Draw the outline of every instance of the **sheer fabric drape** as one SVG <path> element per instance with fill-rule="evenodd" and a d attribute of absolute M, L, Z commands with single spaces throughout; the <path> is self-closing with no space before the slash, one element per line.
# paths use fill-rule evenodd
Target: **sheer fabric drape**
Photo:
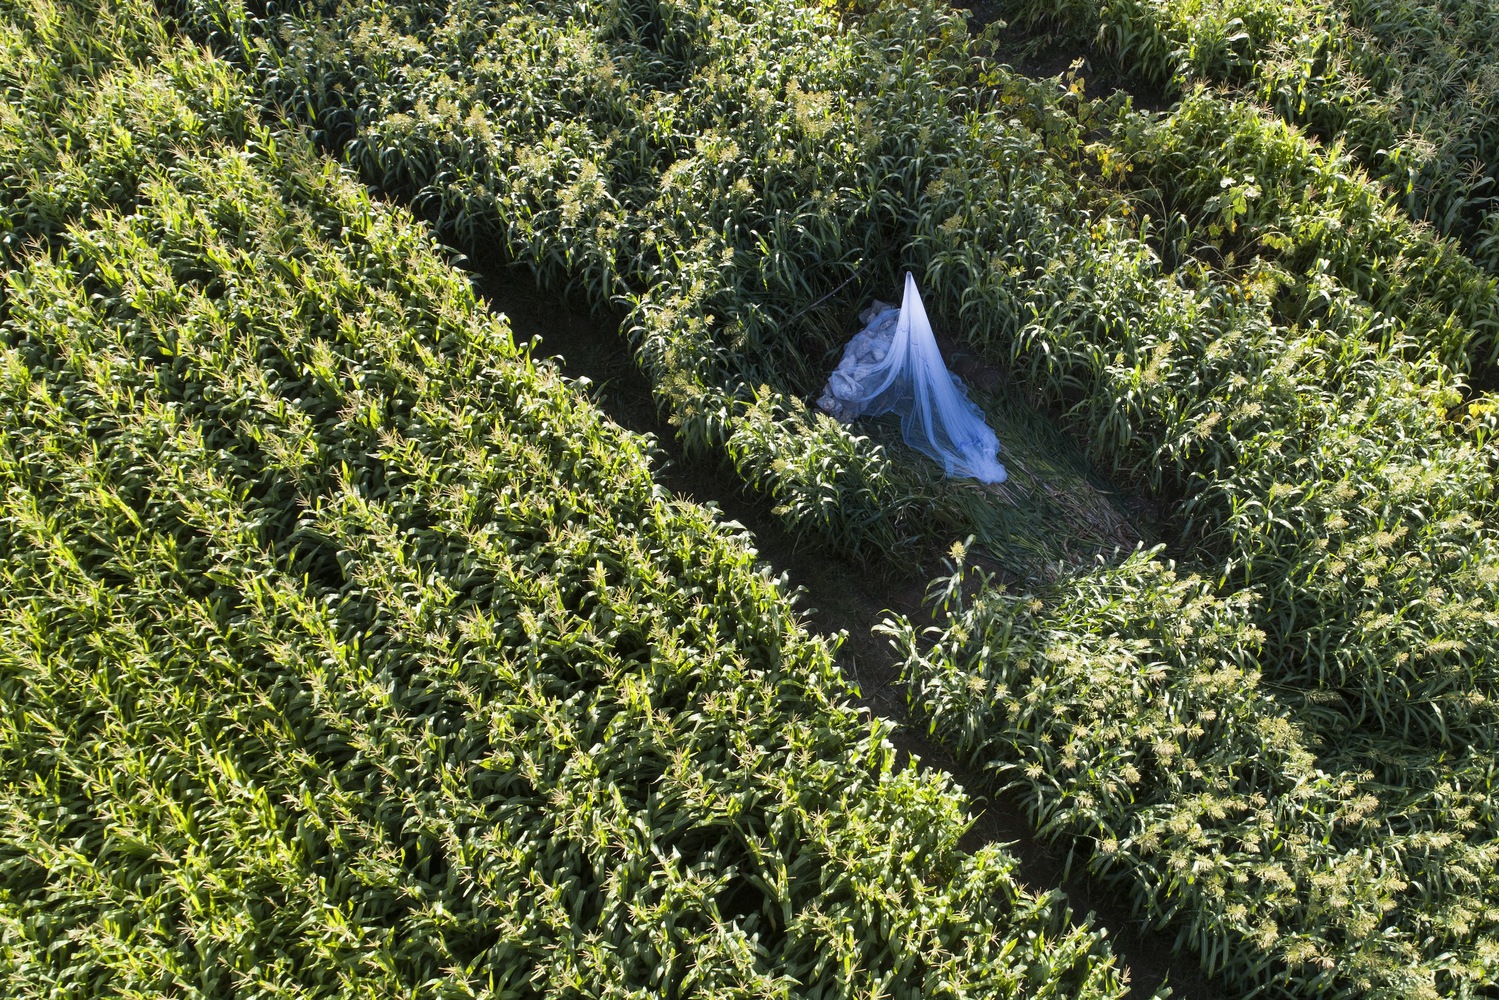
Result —
<path fill-rule="evenodd" d="M 849 344 L 818 405 L 843 421 L 890 412 L 900 412 L 904 441 L 942 465 L 949 477 L 974 478 L 986 483 L 1004 483 L 1008 473 L 996 457 L 1000 447 L 997 437 L 963 386 L 945 367 L 913 276 L 907 272 L 901 307 L 879 308 Z"/>

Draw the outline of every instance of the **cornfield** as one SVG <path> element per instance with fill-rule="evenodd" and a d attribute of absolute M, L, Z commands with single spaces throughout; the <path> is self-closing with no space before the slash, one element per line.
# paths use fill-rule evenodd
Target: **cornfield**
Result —
<path fill-rule="evenodd" d="M 1358 718 L 1340 692 L 1284 682 L 1263 669 L 1268 640 L 1248 590 L 1224 597 L 1210 580 L 1143 552 L 1122 564 L 1024 596 L 989 587 L 928 630 L 908 619 L 890 619 L 883 627 L 904 655 L 915 706 L 963 757 L 1021 796 L 1038 831 L 1068 849 L 1068 860 L 1127 895 L 1138 920 L 1200 956 L 1204 969 L 1242 992 L 1273 996 L 1478 997 L 1490 995 L 1499 959 L 1499 833 L 1493 796 L 1499 776 L 1490 742 L 1444 751 L 1424 740 L 1400 738 Z"/>
<path fill-rule="evenodd" d="M 166 33 L 150 5 L 124 3 L 101 11 L 40 0 L 4 6 L 6 292 L 0 322 L 0 871 L 0 972 L 7 996 L 942 996 L 1121 995 L 1120 983 L 1098 934 L 1072 923 L 1058 898 L 1021 890 L 1005 851 L 958 852 L 966 802 L 946 779 L 895 767 L 887 727 L 853 712 L 826 642 L 809 634 L 743 537 L 700 508 L 670 501 L 651 480 L 649 442 L 609 424 L 574 387 L 530 360 L 409 214 L 380 203 L 301 135 L 268 124 L 235 69 Z"/>
<path fill-rule="evenodd" d="M 891 574 L 950 550 L 929 621 L 887 620 L 915 715 L 992 786 L 1019 794 L 1037 828 L 1236 997 L 1490 997 L 1499 974 L 1494 775 L 1499 691 L 1499 556 L 1495 496 L 1499 306 L 1484 177 L 1455 168 L 1436 116 L 1358 96 L 1374 65 L 1435 108 L 1425 70 L 1463 64 L 1398 38 L 1383 7 L 1022 6 L 1027 23 L 1072 31 L 1176 95 L 1169 112 L 1140 111 L 1126 93 L 1090 99 L 1081 79 L 1032 80 L 1003 64 L 1004 28 L 975 37 L 945 5 L 481 0 L 263 5 L 221 0 L 87 7 L 8 0 L 4 79 L 4 347 L 5 598 L 7 959 L 32 992 L 204 988 L 772 995 L 1117 995 L 1123 988 L 1107 948 L 1054 897 L 1022 892 L 1004 851 L 958 852 L 965 802 L 949 783 L 895 768 L 886 726 L 850 712 L 829 643 L 807 635 L 744 539 L 651 485 L 648 444 L 623 432 L 512 342 L 432 241 L 529 270 L 541 286 L 617 318 L 689 458 L 728 465 L 802 541 Z M 1024 408 L 1092 463 L 1055 463 L 1015 442 L 1032 487 L 1000 495 L 938 478 L 881 429 L 846 429 L 809 407 L 859 308 L 909 267 L 960 349 L 1011 377 L 1013 394 L 979 399 L 995 414 Z M 1150 497 L 1161 514 L 1129 529 L 1046 488 L 1066 475 Z M 1008 571 L 972 584 L 979 551 Z M 1489 40 L 1453 34 L 1452 51 L 1483 54 Z M 1480 104 L 1492 86 L 1482 72 L 1460 80 Z"/>

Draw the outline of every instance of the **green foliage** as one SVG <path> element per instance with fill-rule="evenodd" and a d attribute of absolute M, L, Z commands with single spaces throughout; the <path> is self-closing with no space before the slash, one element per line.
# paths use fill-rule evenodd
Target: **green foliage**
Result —
<path fill-rule="evenodd" d="M 884 727 L 854 713 L 827 644 L 809 636 L 744 539 L 652 484 L 647 441 L 610 424 L 552 370 L 532 364 L 407 213 L 380 204 L 301 137 L 256 123 L 245 83 L 223 63 L 165 37 L 148 4 L 118 4 L 107 15 L 38 1 L 4 6 L 7 119 L 0 171 L 31 193 L 6 201 L 4 316 L 0 320 L 0 891 L 0 968 L 9 996 L 676 996 L 767 997 L 1120 995 L 1117 976 L 1095 933 L 1072 926 L 1057 899 L 1023 892 L 1002 849 L 958 852 L 966 807 L 950 783 L 896 764 Z M 129 149 L 117 125 L 144 86 L 160 138 Z M 238 136 L 191 130 L 205 107 L 241 124 Z"/>
<path fill-rule="evenodd" d="M 1236 274 L 1179 251 L 1175 267 L 1165 267 L 1153 245 L 1157 223 L 1141 219 L 1133 239 L 1123 209 L 1078 233 L 1058 226 L 1044 263 L 1028 261 L 1026 252 L 1006 229 L 1006 206 L 985 202 L 978 167 L 958 164 L 927 219 L 962 219 L 961 227 L 925 224 L 935 295 L 962 299 L 967 330 L 1009 353 L 1029 390 L 1063 410 L 1069 426 L 1089 443 L 1093 456 L 1176 501 L 1167 537 L 1228 592 L 1247 587 L 1265 597 L 1266 675 L 1329 693 L 1359 723 L 1422 743 L 1492 745 L 1496 689 L 1492 637 L 1499 538 L 1492 527 L 1494 442 L 1479 431 L 1461 381 L 1427 351 L 1406 341 L 1408 327 L 1359 300 L 1325 267 L 1314 280 L 1288 278 L 1266 260 Z"/>
<path fill-rule="evenodd" d="M 1499 951 L 1499 838 L 1492 796 L 1497 775 L 1492 753 L 1479 748 L 1437 755 L 1359 733 L 1321 699 L 1267 681 L 1255 667 L 1268 639 L 1254 619 L 1255 596 L 1244 590 L 1224 599 L 1208 579 L 1186 575 L 1144 552 L 1125 563 L 1025 596 L 987 587 L 924 636 L 910 621 L 889 621 L 884 628 L 903 651 L 915 701 L 962 756 L 1020 794 L 1041 833 L 1062 843 L 1099 878 L 1123 888 L 1148 926 L 1178 928 L 1177 942 L 1198 952 L 1207 971 L 1272 996 L 1478 997 L 1493 983 Z"/>
<path fill-rule="evenodd" d="M 865 561 L 897 566 L 974 528 L 975 499 L 874 439 L 820 420 L 808 408 L 868 298 L 897 287 L 901 266 L 926 263 L 910 241 L 924 192 L 967 139 L 963 116 L 979 99 L 967 86 L 975 67 L 961 20 L 942 7 L 869 16 L 858 33 L 839 33 L 823 11 L 783 2 L 730 14 L 706 3 L 561 5 L 542 15 L 526 4 L 462 0 L 437 12 L 407 4 L 297 12 L 256 23 L 233 4 L 182 3 L 183 16 L 206 36 L 238 33 L 271 101 L 300 110 L 376 186 L 407 197 L 458 245 L 477 252 L 500 249 L 554 288 L 581 292 L 598 306 L 622 308 L 641 363 L 688 453 L 720 455 L 775 500 L 793 532 Z M 1031 189 L 1040 184 L 1061 204 L 1070 184 L 1021 128 L 998 135 L 1013 158 L 991 195 L 1028 214 Z M 1055 512 L 1038 501 L 1035 522 L 1020 530 L 1047 558 L 1018 560 L 1017 570 L 1035 571 L 1056 555 Z"/>
<path fill-rule="evenodd" d="M 1289 3 L 1256 0 L 1105 0 L 1101 3 L 1018 0 L 1006 13 L 1021 23 L 1090 36 L 1093 51 L 1119 73 L 1182 95 L 1198 82 L 1225 86 L 1245 98 L 1270 105 L 1281 117 L 1346 150 L 1389 190 L 1408 215 L 1457 240 L 1488 274 L 1499 273 L 1499 244 L 1492 239 L 1499 179 L 1499 12 L 1488 0 L 1299 0 Z"/>
<path fill-rule="evenodd" d="M 1189 238 L 1163 249 L 1169 266 L 1194 258 L 1213 261 L 1227 271 L 1276 282 L 1276 321 L 1288 325 L 1324 320 L 1351 299 L 1384 315 L 1377 319 L 1385 344 L 1409 355 L 1431 352 L 1460 372 L 1491 370 L 1499 343 L 1499 281 L 1473 265 L 1452 242 L 1425 238 L 1346 154 L 1324 150 L 1253 106 L 1229 101 L 1199 89 L 1185 96 L 1172 113 L 1162 119 L 1135 122 L 1116 136 L 1115 169 L 1125 174 L 1119 185 L 1153 218 L 1170 221 Z"/>
<path fill-rule="evenodd" d="M 1037 826 L 1126 890 L 1150 925 L 1169 928 L 1234 990 L 1283 996 L 1479 996 L 1495 976 L 1492 763 L 1499 682 L 1491 402 L 1470 395 L 1453 368 L 1472 344 L 1454 288 L 1484 289 L 1434 265 L 1354 178 L 1340 189 L 1368 206 L 1359 238 L 1341 231 L 1344 216 L 1280 194 L 1312 182 L 1333 187 L 1343 166 L 1262 117 L 1200 94 L 1163 120 L 1136 120 L 1091 155 L 1123 206 L 1098 198 L 1100 216 L 1086 232 L 1060 231 L 1044 264 L 1031 265 L 983 199 L 979 168 L 955 169 L 931 217 L 963 220 L 956 240 L 936 225 L 924 231 L 973 332 L 1010 351 L 1034 392 L 1065 407 L 1071 427 L 1176 504 L 1170 534 L 1190 575 L 1185 582 L 1149 555 L 1012 597 L 985 590 L 932 637 L 910 623 L 894 624 L 916 710 L 972 764 L 1029 799 Z M 1370 267 L 1353 243 L 1379 233 L 1406 255 L 1400 282 Z M 1458 333 L 1420 340 L 1408 315 L 1430 330 Z M 1182 763 L 1161 769 L 1157 750 Z"/>

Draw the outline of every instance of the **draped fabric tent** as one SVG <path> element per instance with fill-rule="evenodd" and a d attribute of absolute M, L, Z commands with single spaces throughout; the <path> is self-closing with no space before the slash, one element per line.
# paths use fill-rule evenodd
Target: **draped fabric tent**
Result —
<path fill-rule="evenodd" d="M 1008 473 L 998 459 L 999 440 L 963 386 L 945 367 L 913 276 L 907 272 L 901 307 L 878 308 L 862 330 L 851 340 L 818 405 L 843 421 L 890 412 L 900 413 L 905 443 L 933 458 L 952 478 L 973 478 L 985 483 L 1004 483 Z"/>

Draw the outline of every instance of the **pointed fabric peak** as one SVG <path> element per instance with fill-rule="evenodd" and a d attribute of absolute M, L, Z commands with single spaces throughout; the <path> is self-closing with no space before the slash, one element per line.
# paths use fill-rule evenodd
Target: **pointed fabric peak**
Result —
<path fill-rule="evenodd" d="M 931 327 L 913 275 L 909 270 L 905 275 L 901 311 L 901 325 L 909 328 L 915 326 L 919 329 L 924 328 L 931 336 Z"/>
<path fill-rule="evenodd" d="M 913 380 L 917 372 L 934 372 L 939 370 L 946 376 L 947 370 L 944 364 L 913 275 L 908 271 L 905 278 L 900 317 L 898 323 L 897 338 L 906 337 L 908 360 L 917 366 L 911 369 Z"/>
<path fill-rule="evenodd" d="M 903 436 L 907 443 L 941 463 L 950 477 L 973 477 L 985 483 L 1004 483 L 1008 473 L 996 457 L 1000 447 L 997 437 L 960 382 L 949 373 L 943 361 L 913 275 L 907 272 L 896 342 L 905 334 L 905 363 L 910 389 L 910 407 L 902 412 Z"/>
<path fill-rule="evenodd" d="M 975 478 L 987 483 L 1001 483 L 1008 475 L 996 456 L 1000 445 L 976 404 L 969 399 L 963 386 L 946 370 L 913 275 L 907 271 L 901 308 L 880 308 L 851 341 L 819 404 L 842 420 L 894 411 L 901 414 L 904 441 L 940 463 L 950 477 Z"/>

